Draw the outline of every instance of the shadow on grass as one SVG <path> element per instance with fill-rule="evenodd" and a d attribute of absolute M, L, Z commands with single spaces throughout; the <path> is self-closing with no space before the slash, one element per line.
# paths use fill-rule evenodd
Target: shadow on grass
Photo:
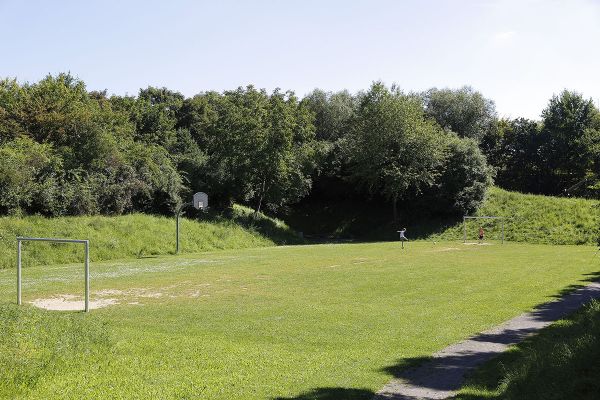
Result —
<path fill-rule="evenodd" d="M 586 273 L 582 275 L 585 277 L 579 280 L 580 283 L 572 284 L 564 288 L 551 297 L 557 298 L 561 298 L 573 292 L 586 286 L 591 282 L 600 282 L 600 271 L 595 271 L 597 272 Z"/>
<path fill-rule="evenodd" d="M 600 399 L 600 303 L 595 301 L 590 303 L 558 324 L 552 325 L 544 329 L 537 335 L 528 338 L 507 352 L 492 360 L 470 376 L 464 391 L 455 397 L 460 400 L 491 399 L 539 400 L 551 398 L 556 399 Z"/>
<path fill-rule="evenodd" d="M 246 207 L 236 205 L 232 208 L 223 210 L 210 209 L 206 212 L 201 212 L 194 210 L 186 210 L 186 215 L 199 221 L 226 224 L 235 224 L 241 226 L 246 229 L 253 231 L 269 239 L 278 245 L 297 244 L 304 244 L 305 242 L 299 234 L 281 221 L 261 213 L 255 213 L 250 209 Z"/>
<path fill-rule="evenodd" d="M 445 350 L 430 358 L 424 357 L 399 360 L 396 364 L 385 367 L 381 370 L 396 378 L 400 378 L 410 385 L 422 395 L 435 391 L 439 395 L 447 394 L 459 389 L 464 382 L 465 376 L 475 371 L 477 367 L 500 355 L 512 345 L 520 343 L 541 329 L 577 311 L 583 306 L 600 297 L 600 285 L 594 284 L 571 292 L 558 300 L 541 305 L 530 313 L 519 316 L 498 327 L 472 337 Z M 595 281 L 599 274 L 589 274 L 589 281 Z M 382 396 L 377 399 L 396 398 L 400 399 L 412 397 L 390 397 Z"/>
<path fill-rule="evenodd" d="M 511 320 L 501 326 L 475 336 L 431 357 L 417 357 L 401 359 L 394 363 L 379 370 L 412 385 L 412 395 L 397 394 L 393 388 L 380 394 L 364 389 L 338 388 L 334 387 L 316 388 L 293 397 L 279 397 L 274 400 L 339 400 L 352 399 L 403 400 L 416 399 L 426 394 L 449 395 L 460 389 L 468 375 L 477 376 L 488 370 L 487 375 L 474 383 L 478 394 L 461 394 L 457 397 L 462 400 L 497 399 L 504 396 L 494 394 L 502 381 L 506 382 L 509 378 L 515 381 L 507 390 L 526 393 L 514 398 L 523 399 L 532 398 L 541 399 L 546 397 L 531 397 L 532 393 L 528 388 L 529 380 L 539 381 L 536 385 L 552 387 L 552 381 L 544 382 L 543 373 L 536 372 L 535 368 L 550 368 L 558 380 L 561 375 L 571 376 L 570 380 L 579 382 L 561 398 L 600 398 L 600 365 L 600 335 L 595 331 L 600 331 L 600 303 L 593 301 L 600 298 L 600 285 L 596 284 L 584 287 L 570 287 L 565 289 L 566 294 L 560 299 L 539 306 L 534 311 Z M 576 359 L 582 374 L 589 376 L 578 379 L 572 371 L 560 371 L 565 357 Z M 572 324 L 547 326 L 568 316 L 576 321 Z M 600 278 L 600 272 L 586 274 L 584 281 L 594 282 Z M 516 371 L 511 376 L 505 367 L 507 363 L 515 364 Z M 562 338 L 572 338 L 568 349 L 563 348 Z M 590 364 L 590 356 L 596 361 L 591 370 L 585 370 L 584 364 Z M 581 345 L 582 338 L 591 338 L 593 342 L 586 347 Z M 532 366 L 520 367 L 526 354 Z M 562 354 L 548 356 L 545 352 L 555 351 L 561 348 Z M 542 365 L 537 361 L 541 356 L 551 359 Z M 536 347 L 539 355 L 531 356 L 530 347 Z M 594 378 L 596 383 L 590 385 L 585 383 Z M 518 345 L 507 352 L 511 345 Z M 532 336 L 541 330 L 541 334 Z M 584 354 L 588 349 L 591 354 Z M 496 368 L 490 373 L 490 368 Z"/>
<path fill-rule="evenodd" d="M 375 394 L 373 391 L 366 389 L 339 388 L 335 387 L 327 387 L 325 388 L 316 388 L 292 397 L 278 397 L 273 400 L 359 400 L 372 399 Z"/>

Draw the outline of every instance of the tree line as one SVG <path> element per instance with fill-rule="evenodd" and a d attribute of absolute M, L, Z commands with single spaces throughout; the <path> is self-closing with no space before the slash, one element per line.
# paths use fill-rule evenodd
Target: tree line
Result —
<path fill-rule="evenodd" d="M 378 198 L 390 204 L 395 218 L 399 202 L 414 201 L 443 214 L 468 212 L 478 207 L 492 182 L 509 189 L 532 193 L 595 196 L 599 191 L 600 141 L 600 114 L 592 102 L 568 90 L 552 98 L 539 121 L 498 119 L 493 102 L 471 88 L 432 90 L 422 93 L 408 93 L 375 81 L 369 89 L 355 94 L 344 91 L 333 93 L 315 90 L 301 99 L 289 91 L 267 91 L 250 86 L 222 92 L 205 92 L 188 98 L 173 90 L 151 87 L 141 90 L 137 96 L 109 96 L 106 91 L 88 91 L 83 82 L 69 74 L 61 74 L 23 85 L 13 79 L 0 80 L 0 214 L 38 214 L 45 215 L 120 214 L 129 212 L 170 213 L 195 191 L 209 192 L 212 205 L 225 209 L 236 201 L 260 209 L 281 210 L 310 195 L 315 185 L 358 196 Z"/>

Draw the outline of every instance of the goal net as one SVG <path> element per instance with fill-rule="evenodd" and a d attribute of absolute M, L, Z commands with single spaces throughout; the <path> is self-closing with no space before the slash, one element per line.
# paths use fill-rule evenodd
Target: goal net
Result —
<path fill-rule="evenodd" d="M 483 229 L 484 237 L 482 241 L 497 241 L 504 244 L 505 236 L 505 221 L 503 217 L 495 216 L 463 216 L 463 243 L 476 243 L 480 242 L 479 235 L 480 237 L 480 229 Z"/>

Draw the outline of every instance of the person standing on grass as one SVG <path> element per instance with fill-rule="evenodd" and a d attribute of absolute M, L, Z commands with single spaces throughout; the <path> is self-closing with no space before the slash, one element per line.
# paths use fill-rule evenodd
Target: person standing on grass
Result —
<path fill-rule="evenodd" d="M 407 238 L 405 235 L 406 229 L 407 228 L 402 228 L 402 230 L 398 231 L 397 231 L 400 235 L 400 240 L 402 245 L 402 249 L 404 249 L 404 242 L 409 240 Z"/>
<path fill-rule="evenodd" d="M 478 234 L 479 239 L 479 243 L 481 243 L 484 239 L 485 234 L 484 230 L 480 225 L 479 230 L 479 236 Z"/>

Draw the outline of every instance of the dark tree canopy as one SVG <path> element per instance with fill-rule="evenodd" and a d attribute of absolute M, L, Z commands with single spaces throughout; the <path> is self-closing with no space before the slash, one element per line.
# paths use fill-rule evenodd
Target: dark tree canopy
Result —
<path fill-rule="evenodd" d="M 508 189 L 534 193 L 597 196 L 600 191 L 600 114 L 594 104 L 577 93 L 566 91 L 551 99 L 539 122 L 523 119 L 497 120 L 493 102 L 468 86 L 457 90 L 435 88 L 419 96 L 376 82 L 366 91 L 353 94 L 347 91 L 327 92 L 317 89 L 300 99 L 291 91 L 257 89 L 252 86 L 221 92 L 207 92 L 188 97 L 167 88 L 147 87 L 134 96 L 108 95 L 107 91 L 88 91 L 83 81 L 69 74 L 61 74 L 23 85 L 14 79 L 0 80 L 0 215 L 26 213 L 47 215 L 118 214 L 136 211 L 167 214 L 195 191 L 209 192 L 215 207 L 228 208 L 234 201 L 272 210 L 288 209 L 303 198 L 308 200 L 327 193 L 338 199 L 370 196 L 395 208 L 401 199 L 438 214 L 453 214 L 471 211 L 481 203 L 495 173 L 497 184 Z"/>

